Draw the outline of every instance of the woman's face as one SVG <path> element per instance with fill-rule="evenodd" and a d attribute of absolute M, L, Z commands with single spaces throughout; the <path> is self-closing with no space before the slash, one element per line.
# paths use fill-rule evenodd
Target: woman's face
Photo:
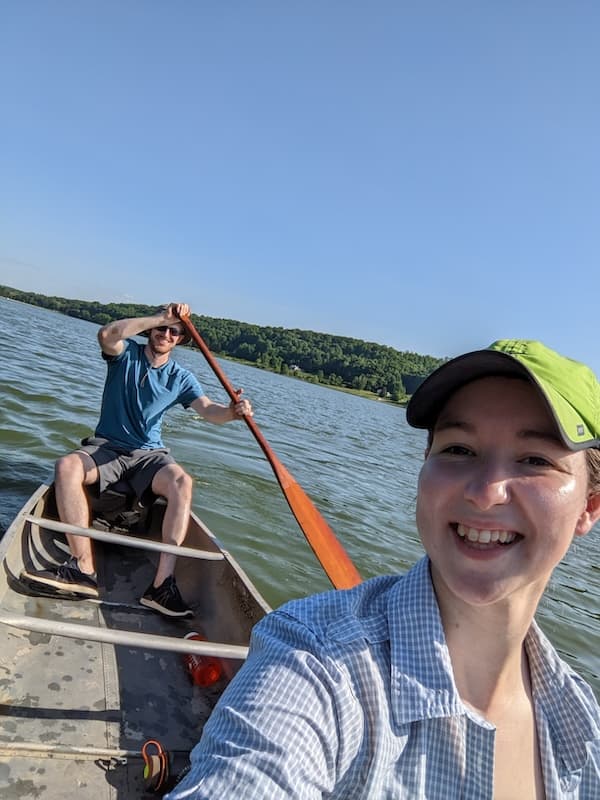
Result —
<path fill-rule="evenodd" d="M 552 419 L 537 391 L 525 380 L 488 376 L 460 388 L 449 400 L 437 420 L 430 448 L 420 474 L 417 505 L 417 523 L 421 540 L 431 560 L 435 587 L 470 604 L 485 605 L 517 597 L 537 603 L 552 573 L 568 549 L 574 536 L 586 534 L 600 514 L 598 496 L 588 499 L 588 475 L 584 452 L 571 452 L 557 437 Z"/>

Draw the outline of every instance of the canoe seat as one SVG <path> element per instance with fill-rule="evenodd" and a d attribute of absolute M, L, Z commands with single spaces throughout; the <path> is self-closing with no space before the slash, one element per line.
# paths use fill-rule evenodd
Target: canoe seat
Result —
<path fill-rule="evenodd" d="M 137 497 L 128 481 L 120 480 L 99 494 L 96 486 L 86 487 L 92 513 L 93 527 L 102 530 L 113 530 L 128 531 L 145 526 L 149 523 L 149 516 L 156 505 L 166 505 L 166 501 L 161 497 L 149 491 L 141 499 Z"/>

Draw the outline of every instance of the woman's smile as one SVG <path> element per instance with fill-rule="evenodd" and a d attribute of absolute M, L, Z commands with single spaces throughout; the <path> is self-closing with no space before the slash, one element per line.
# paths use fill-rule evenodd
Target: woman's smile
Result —
<path fill-rule="evenodd" d="M 458 536 L 462 538 L 467 545 L 476 545 L 483 546 L 487 549 L 496 545 L 506 545 L 510 544 L 517 539 L 518 534 L 514 531 L 485 529 L 481 530 L 458 523 L 457 522 L 455 529 Z"/>

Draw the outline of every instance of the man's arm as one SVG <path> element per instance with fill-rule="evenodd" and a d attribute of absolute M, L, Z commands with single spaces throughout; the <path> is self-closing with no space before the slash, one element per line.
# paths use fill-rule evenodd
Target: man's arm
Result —
<path fill-rule="evenodd" d="M 108 355 L 116 356 L 122 352 L 124 340 L 150 329 L 162 325 L 173 325 L 180 322 L 180 317 L 189 315 L 189 308 L 188 304 L 170 303 L 151 317 L 127 318 L 111 322 L 101 328 L 98 333 L 98 338 L 102 351 Z"/>
<path fill-rule="evenodd" d="M 253 416 L 253 412 L 251 404 L 247 399 L 240 398 L 243 390 L 239 389 L 240 399 L 235 404 L 233 401 L 228 405 L 224 405 L 213 401 L 205 395 L 199 397 L 191 403 L 191 407 L 206 420 L 214 424 L 222 424 L 234 420 L 241 419 L 244 415 Z"/>

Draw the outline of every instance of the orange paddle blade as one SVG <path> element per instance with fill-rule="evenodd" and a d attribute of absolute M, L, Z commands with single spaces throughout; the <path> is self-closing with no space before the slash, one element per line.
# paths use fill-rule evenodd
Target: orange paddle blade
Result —
<path fill-rule="evenodd" d="M 290 508 L 296 519 L 306 539 L 331 582 L 335 588 L 350 588 L 361 582 L 361 577 L 350 558 L 328 524 L 301 487 L 277 457 L 269 445 L 252 417 L 245 416 L 244 419 L 264 453 L 273 470 Z M 190 335 L 204 355 L 208 363 L 232 401 L 237 402 L 240 396 L 233 388 L 204 341 L 196 330 L 189 317 L 182 317 L 182 321 Z"/>

